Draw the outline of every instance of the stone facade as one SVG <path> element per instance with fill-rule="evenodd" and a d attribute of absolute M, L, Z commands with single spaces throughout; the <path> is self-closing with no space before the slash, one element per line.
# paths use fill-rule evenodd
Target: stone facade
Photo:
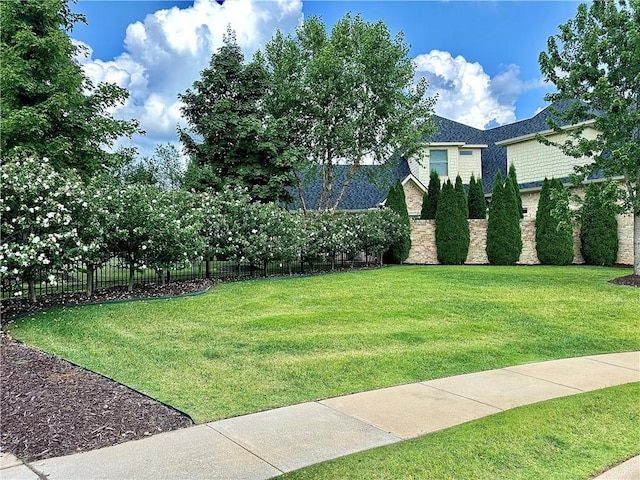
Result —
<path fill-rule="evenodd" d="M 421 264 L 438 264 L 435 240 L 435 220 L 414 220 L 411 225 L 411 234 L 412 246 L 406 263 Z M 466 264 L 487 264 L 486 245 L 486 236 L 487 220 L 469 220 L 471 241 Z M 633 265 L 633 217 L 629 215 L 618 215 L 618 221 L 619 249 L 616 264 Z M 523 241 L 523 248 L 518 263 L 524 265 L 534 265 L 540 263 L 537 257 L 535 245 L 535 219 L 525 218 L 520 221 Z M 584 263 L 580 250 L 579 230 L 574 229 L 574 264 L 580 264 Z"/>
<path fill-rule="evenodd" d="M 407 208 L 409 216 L 415 218 L 420 216 L 421 212 L 424 190 L 419 187 L 413 180 L 409 179 L 403 183 L 403 187 L 405 194 L 405 199 L 407 204 Z"/>

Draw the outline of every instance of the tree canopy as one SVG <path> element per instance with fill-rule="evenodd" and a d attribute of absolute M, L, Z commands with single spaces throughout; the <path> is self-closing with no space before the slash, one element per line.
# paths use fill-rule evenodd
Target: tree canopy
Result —
<path fill-rule="evenodd" d="M 193 83 L 193 87 L 179 96 L 183 103 L 182 112 L 189 125 L 189 129 L 179 129 L 179 137 L 190 157 L 185 179 L 185 187 L 201 191 L 210 187 L 219 190 L 226 186 L 247 187 L 252 198 L 263 201 L 272 201 L 288 200 L 289 196 L 286 187 L 292 184 L 290 176 L 291 166 L 282 161 L 284 157 L 278 154 L 277 137 L 273 131 L 274 125 L 264 107 L 264 99 L 268 89 L 269 75 L 263 56 L 258 52 L 249 63 L 244 63 L 244 56 L 236 40 L 235 32 L 228 28 L 222 46 L 212 56 L 208 67 L 201 72 L 201 78 Z"/>
<path fill-rule="evenodd" d="M 85 177 L 90 176 L 102 165 L 108 165 L 114 156 L 104 151 L 120 137 L 139 133 L 137 121 L 118 120 L 112 117 L 110 109 L 123 103 L 128 98 L 128 91 L 114 84 L 104 83 L 95 86 L 84 74 L 75 57 L 80 49 L 70 40 L 69 33 L 76 22 L 86 22 L 84 17 L 71 11 L 66 0 L 43 0 L 26 2 L 17 0 L 3 0 L 0 4 L 0 39 L 1 51 L 0 76 L 2 87 L 0 99 L 0 149 L 3 155 L 20 153 L 49 158 L 52 166 L 59 171 L 68 168 L 74 168 Z"/>
<path fill-rule="evenodd" d="M 297 160 L 295 172 L 300 191 L 307 176 L 321 176 L 322 189 L 317 208 L 327 210 L 336 209 L 349 183 L 364 162 L 387 164 L 391 158 L 409 157 L 421 148 L 424 136 L 433 132 L 431 119 L 434 101 L 426 96 L 427 83 L 423 80 L 414 83 L 415 66 L 409 57 L 409 46 L 404 43 L 402 34 L 392 37 L 384 22 L 368 23 L 359 16 L 347 14 L 335 24 L 329 34 L 319 17 L 311 17 L 298 28 L 296 36 L 285 36 L 278 32 L 266 47 L 266 56 L 273 75 L 267 104 L 273 116 L 279 119 L 280 137 L 287 146 L 286 155 Z M 339 163 L 351 166 L 342 183 L 334 192 L 334 167 Z"/>
<path fill-rule="evenodd" d="M 539 61 L 545 80 L 554 84 L 558 90 L 544 97 L 552 102 L 563 101 L 567 109 L 555 109 L 559 120 L 579 127 L 570 131 L 571 141 L 558 145 L 565 153 L 577 157 L 586 155 L 594 159 L 587 167 L 579 169 L 579 173 L 587 175 L 596 170 L 609 177 L 623 176 L 626 187 L 624 197 L 627 206 L 634 214 L 634 272 L 640 275 L 640 127 L 640 28 L 640 0 L 597 0 L 588 5 L 584 4 L 579 5 L 575 18 L 560 26 L 560 32 L 548 39 L 547 51 L 540 54 Z M 587 139 L 581 136 L 584 129 L 584 122 L 593 121 L 594 128 L 600 132 L 595 139 Z M 552 123 L 552 128 L 559 129 L 558 123 Z"/>

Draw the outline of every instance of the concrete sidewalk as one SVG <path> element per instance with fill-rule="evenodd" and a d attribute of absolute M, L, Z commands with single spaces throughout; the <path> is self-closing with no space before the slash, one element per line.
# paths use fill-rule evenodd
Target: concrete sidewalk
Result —
<path fill-rule="evenodd" d="M 26 465 L 7 455 L 0 456 L 0 479 L 15 480 L 46 478 L 51 480 L 110 479 L 266 479 L 319 462 L 412 438 L 519 406 L 621 384 L 640 381 L 640 351 L 542 362 L 393 387 L 296 405 L 191 427 L 84 453 L 39 461 Z M 630 478 L 640 478 L 640 463 L 635 459 L 622 468 Z"/>

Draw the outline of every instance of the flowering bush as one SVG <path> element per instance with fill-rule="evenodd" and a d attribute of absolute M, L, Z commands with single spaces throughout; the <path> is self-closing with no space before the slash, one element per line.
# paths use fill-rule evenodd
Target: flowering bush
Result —
<path fill-rule="evenodd" d="M 226 188 L 219 192 L 192 193 L 183 191 L 164 192 L 154 185 L 124 184 L 114 179 L 96 179 L 84 186 L 72 171 L 63 176 L 53 170 L 46 160 L 28 159 L 4 161 L 1 172 L 3 185 L 0 207 L 2 214 L 0 257 L 0 277 L 5 283 L 14 279 L 28 282 L 30 298 L 35 299 L 34 283 L 43 279 L 55 284 L 57 278 L 49 272 L 72 261 L 82 261 L 87 270 L 87 291 L 91 293 L 95 271 L 115 254 L 129 267 L 129 289 L 133 287 L 135 272 L 140 269 L 152 268 L 163 283 L 170 268 L 200 259 L 218 259 L 250 264 L 252 269 L 261 269 L 274 262 L 288 263 L 299 259 L 310 261 L 318 259 L 334 263 L 336 256 L 343 254 L 352 259 L 361 252 L 379 257 L 399 236 L 408 234 L 398 215 L 388 210 L 351 213 L 312 212 L 305 216 L 284 210 L 275 204 L 253 202 L 244 188 Z"/>
<path fill-rule="evenodd" d="M 20 278 L 29 284 L 29 297 L 35 301 L 35 281 L 46 280 L 50 283 L 56 283 L 56 277 L 51 274 L 41 275 L 41 269 L 61 268 L 70 257 L 66 254 L 79 245 L 78 232 L 74 226 L 72 213 L 81 205 L 84 193 L 80 181 L 73 173 L 63 176 L 54 170 L 47 159 L 23 158 L 4 159 L 0 168 L 2 183 L 2 195 L 0 199 L 0 209 L 2 216 L 0 231 L 1 236 L 0 253 L 0 277 L 4 283 L 11 277 Z"/>

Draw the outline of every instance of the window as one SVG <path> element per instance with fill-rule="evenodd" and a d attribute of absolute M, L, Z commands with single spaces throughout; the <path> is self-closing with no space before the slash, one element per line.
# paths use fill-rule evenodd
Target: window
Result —
<path fill-rule="evenodd" d="M 471 156 L 473 155 L 473 151 L 471 150 L 460 150 L 459 153 L 462 156 Z"/>
<path fill-rule="evenodd" d="M 430 150 L 430 156 L 429 160 L 430 166 L 430 170 L 435 170 L 439 176 L 448 176 L 448 154 L 447 150 Z"/>

